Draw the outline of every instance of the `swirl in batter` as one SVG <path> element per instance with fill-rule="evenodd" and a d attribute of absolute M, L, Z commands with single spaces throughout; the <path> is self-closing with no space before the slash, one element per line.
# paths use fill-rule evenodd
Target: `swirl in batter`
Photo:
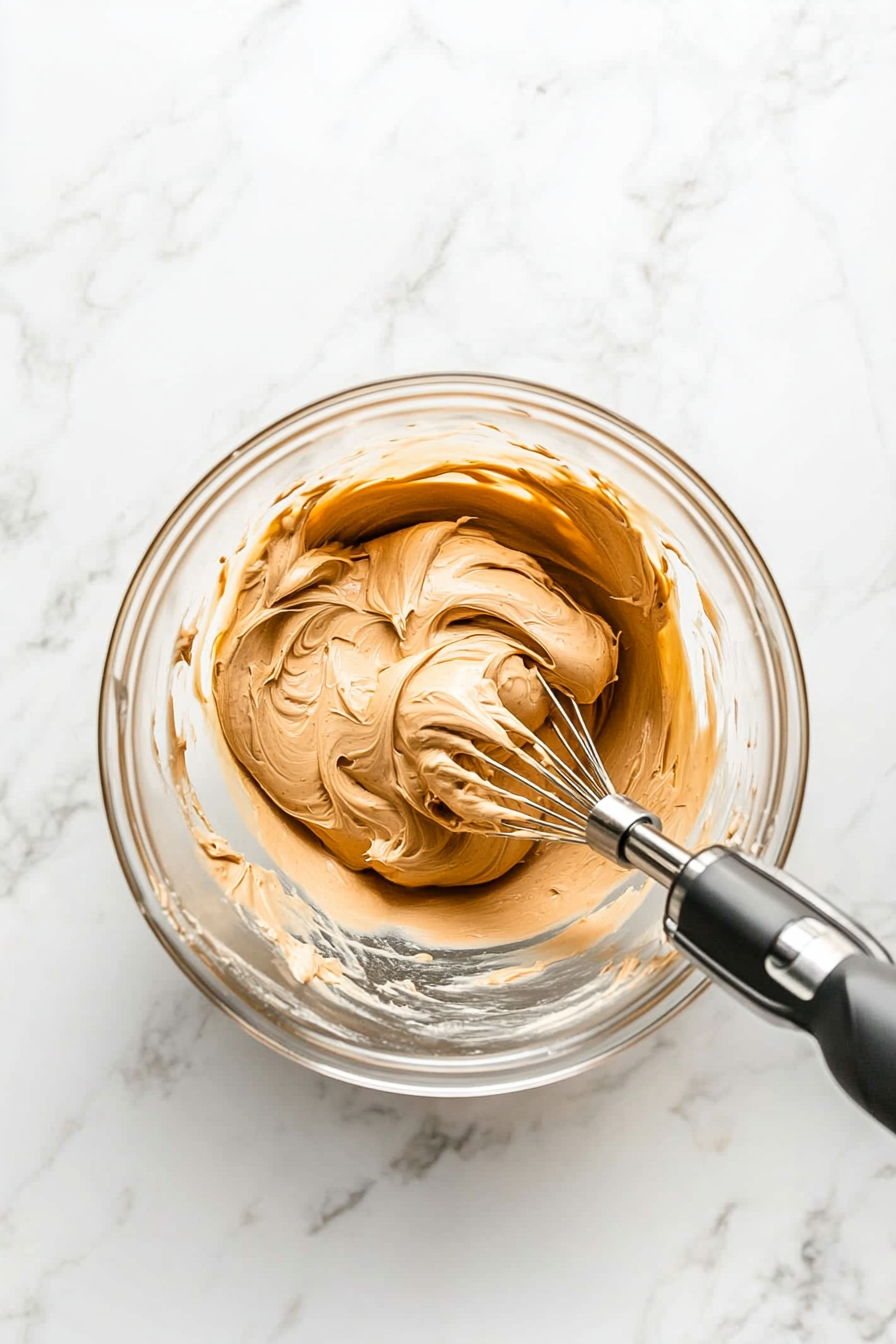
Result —
<path fill-rule="evenodd" d="M 240 593 L 233 624 L 219 647 L 213 693 L 224 734 L 235 756 L 280 810 L 306 824 L 348 867 L 373 869 L 400 886 L 479 884 L 499 877 L 523 857 L 532 842 L 481 834 L 499 829 L 504 810 L 488 781 L 484 753 L 501 762 L 545 725 L 551 703 L 534 670 L 538 666 L 552 686 L 590 709 L 616 675 L 616 637 L 603 619 L 583 609 L 551 579 L 537 560 L 498 541 L 468 520 L 420 523 L 351 547 L 338 543 L 308 549 L 291 516 L 273 531 Z"/>
<path fill-rule="evenodd" d="M 189 657 L 195 693 L 221 746 L 223 768 L 249 806 L 252 828 L 264 852 L 344 930 L 396 929 L 417 946 L 498 946 L 541 937 L 595 911 L 620 882 L 619 870 L 584 846 L 542 845 L 494 836 L 500 813 L 472 747 L 500 760 L 502 752 L 551 733 L 546 698 L 534 670 L 581 705 L 615 785 L 661 815 L 672 838 L 696 841 L 720 743 L 714 692 L 719 643 L 713 615 L 689 568 L 657 523 L 590 468 L 566 462 L 541 446 L 514 441 L 494 426 L 373 445 L 290 487 L 254 522 L 240 546 L 222 562 L 217 591 L 206 603 Z M 236 854 L 221 885 L 254 910 L 245 860 Z M 286 897 L 279 915 L 267 900 L 261 922 L 277 929 L 294 917 Z M 624 907 L 618 899 L 616 919 L 627 919 L 640 900 L 641 887 Z M 221 848 L 214 833 L 202 846 Z"/>

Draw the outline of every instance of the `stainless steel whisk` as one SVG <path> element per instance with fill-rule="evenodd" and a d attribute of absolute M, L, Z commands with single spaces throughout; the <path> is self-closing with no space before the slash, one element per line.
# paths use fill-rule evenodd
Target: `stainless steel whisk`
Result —
<path fill-rule="evenodd" d="M 816 1038 L 833 1076 L 856 1102 L 890 1129 L 896 1132 L 896 971 L 889 953 L 866 929 L 791 876 L 738 851 L 717 844 L 694 855 L 664 835 L 660 819 L 627 796 L 615 792 L 578 704 L 570 699 L 568 709 L 540 673 L 536 673 L 553 706 L 550 722 L 569 762 L 539 737 L 511 754 L 519 769 L 481 753 L 484 764 L 525 786 L 525 794 L 489 781 L 489 792 L 507 805 L 499 834 L 560 843 L 583 843 L 621 866 L 640 870 L 667 889 L 663 931 L 672 945 L 739 998 L 774 1021 L 807 1030 Z"/>

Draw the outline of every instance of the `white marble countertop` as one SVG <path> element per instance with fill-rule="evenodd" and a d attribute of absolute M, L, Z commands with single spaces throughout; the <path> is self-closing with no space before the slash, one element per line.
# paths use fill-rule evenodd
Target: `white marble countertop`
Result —
<path fill-rule="evenodd" d="M 810 783 L 791 866 L 896 943 L 896 721 L 893 692 L 896 632 L 896 21 L 891 3 L 848 0 L 773 5 L 561 0 L 159 0 L 156 4 L 9 0 L 0 63 L 2 446 L 0 712 L 0 1035 L 0 1341 L 27 1344 L 308 1341 L 630 1341 L 658 1344 L 896 1341 L 896 1141 L 852 1106 L 824 1074 L 807 1039 L 768 1028 L 714 990 L 650 1041 L 579 1079 L 535 1093 L 451 1104 L 379 1095 L 321 1079 L 265 1051 L 198 996 L 149 935 L 130 898 L 106 832 L 94 758 L 96 698 L 104 649 L 125 584 L 157 525 L 194 479 L 249 432 L 317 396 L 386 374 L 463 367 L 537 378 L 606 404 L 656 432 L 708 477 L 752 531 L 780 583 L 805 655 L 813 728 Z"/>

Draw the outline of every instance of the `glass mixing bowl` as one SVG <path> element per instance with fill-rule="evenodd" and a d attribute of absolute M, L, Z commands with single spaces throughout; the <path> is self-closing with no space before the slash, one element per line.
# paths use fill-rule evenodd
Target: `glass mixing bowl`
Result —
<path fill-rule="evenodd" d="M 105 804 L 119 858 L 141 911 L 177 963 L 209 997 L 264 1043 L 323 1073 L 385 1090 L 432 1095 L 487 1094 L 534 1086 L 571 1075 L 643 1037 L 691 1001 L 706 984 L 703 975 L 678 955 L 666 955 L 661 928 L 664 892 L 640 878 L 645 894 L 633 918 L 589 948 L 552 961 L 540 975 L 489 979 L 489 968 L 506 967 L 514 947 L 428 948 L 432 961 L 414 961 L 418 1008 L 395 992 L 418 948 L 393 929 L 355 940 L 354 949 L 372 992 L 360 1003 L 336 990 L 297 983 L 250 915 L 223 895 L 198 853 L 171 778 L 171 761 L 158 746 L 158 724 L 165 719 L 172 652 L 185 616 L 214 585 L 219 557 L 233 552 L 249 523 L 294 482 L 370 444 L 430 432 L 473 432 L 485 424 L 548 446 L 560 457 L 594 470 L 661 522 L 694 573 L 720 622 L 722 642 L 717 691 L 720 706 L 728 707 L 722 753 L 694 842 L 728 839 L 779 864 L 785 859 L 801 806 L 807 760 L 807 708 L 803 678 L 792 628 L 770 574 L 743 528 L 705 482 L 657 440 L 614 414 L 574 397 L 528 383 L 495 377 L 434 375 L 391 380 L 345 392 L 300 410 L 235 449 L 196 486 L 159 531 L 130 585 L 116 623 L 103 677 L 100 712 L 100 762 Z M 240 810 L 212 763 L 200 790 L 214 828 L 251 851 L 253 841 Z M 618 974 L 634 955 L 644 974 Z M 632 874 L 620 874 L 616 895 L 632 886 Z M 317 892 L 298 889 L 314 905 Z"/>

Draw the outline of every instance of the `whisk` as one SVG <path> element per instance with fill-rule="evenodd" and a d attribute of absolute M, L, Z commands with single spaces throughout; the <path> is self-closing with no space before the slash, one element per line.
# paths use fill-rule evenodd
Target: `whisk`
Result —
<path fill-rule="evenodd" d="M 817 1040 L 831 1073 L 856 1102 L 891 1130 L 896 1131 L 896 969 L 885 947 L 857 922 L 789 875 L 741 852 L 717 844 L 694 855 L 664 835 L 660 819 L 630 798 L 615 791 L 577 703 L 564 701 L 538 672 L 552 706 L 550 724 L 568 759 L 539 737 L 513 752 L 510 763 L 483 756 L 491 776 L 489 789 L 502 804 L 501 834 L 561 843 L 583 843 L 620 866 L 640 870 L 668 890 L 663 925 L 667 940 L 718 983 L 771 1020 L 809 1031 Z M 524 786 L 524 792 L 496 783 L 494 771 Z"/>

